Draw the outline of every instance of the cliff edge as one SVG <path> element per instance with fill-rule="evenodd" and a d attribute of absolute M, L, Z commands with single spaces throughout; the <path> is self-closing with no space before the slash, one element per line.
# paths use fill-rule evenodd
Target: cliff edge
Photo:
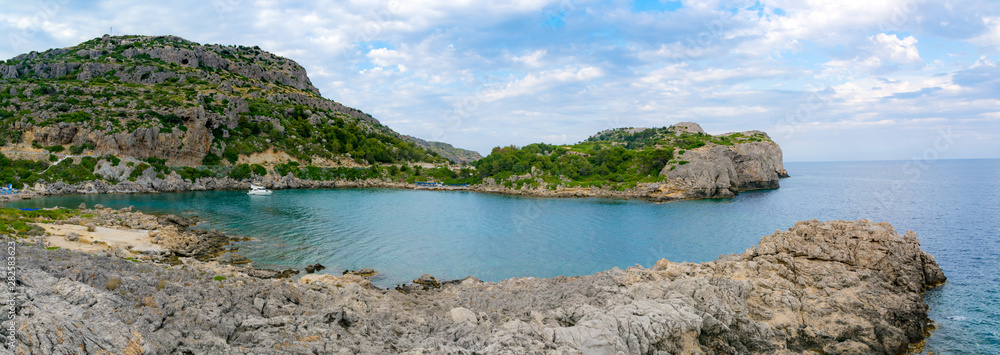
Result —
<path fill-rule="evenodd" d="M 362 277 L 325 275 L 305 277 L 298 282 L 250 277 L 244 269 L 181 258 L 184 266 L 168 266 L 19 244 L 16 289 L 12 294 L 17 304 L 16 349 L 4 348 L 16 353 L 73 353 L 77 352 L 154 353 L 524 353 L 648 354 L 653 353 L 716 354 L 901 354 L 923 339 L 930 327 L 922 292 L 946 281 L 934 258 L 922 250 L 913 231 L 900 235 L 890 224 L 865 221 L 798 222 L 793 228 L 764 237 L 756 247 L 701 264 L 660 261 L 650 268 L 615 269 L 583 277 L 514 278 L 495 283 L 468 278 L 457 282 L 440 282 L 426 275 L 402 292 L 377 289 Z"/>
<path fill-rule="evenodd" d="M 665 167 L 660 174 L 666 176 L 671 189 L 680 191 L 684 198 L 708 198 L 731 197 L 741 191 L 779 188 L 779 179 L 790 176 L 784 168 L 781 148 L 762 131 L 746 131 L 737 134 L 750 137 L 766 137 L 763 141 L 735 143 L 731 145 L 710 145 L 686 151 L 682 158 L 688 163 L 671 167 Z M 687 129 L 703 133 L 700 126 L 695 123 L 683 123 Z"/>

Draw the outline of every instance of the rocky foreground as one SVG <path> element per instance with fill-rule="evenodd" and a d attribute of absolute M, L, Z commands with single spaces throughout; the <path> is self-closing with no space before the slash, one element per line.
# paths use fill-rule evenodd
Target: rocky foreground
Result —
<path fill-rule="evenodd" d="M 583 277 L 515 278 L 492 284 L 471 278 L 442 284 L 427 275 L 401 291 L 377 289 L 361 276 L 308 275 L 297 281 L 247 276 L 248 269 L 180 258 L 185 264 L 138 263 L 100 253 L 96 255 L 17 244 L 18 266 L 13 296 L 17 305 L 15 348 L 9 348 L 5 321 L 3 334 L 4 352 L 39 354 L 66 353 L 253 353 L 457 353 L 718 354 L 824 353 L 828 354 L 901 353 L 924 338 L 930 327 L 922 292 L 946 281 L 934 258 L 922 251 L 913 231 L 900 236 L 890 224 L 865 221 L 812 221 L 764 237 L 756 247 L 703 264 L 660 262 L 650 268 L 615 269 Z"/>

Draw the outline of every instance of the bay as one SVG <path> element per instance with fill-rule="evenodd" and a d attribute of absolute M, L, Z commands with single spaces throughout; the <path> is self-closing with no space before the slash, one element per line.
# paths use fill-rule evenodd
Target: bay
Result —
<path fill-rule="evenodd" d="M 660 260 L 700 262 L 712 260 L 723 254 L 742 252 L 776 229 L 785 230 L 801 220 L 865 219 L 891 222 L 900 233 L 913 229 L 921 240 L 923 249 L 934 255 L 949 279 L 946 284 L 925 294 L 931 318 L 939 324 L 924 349 L 938 353 L 992 353 L 1000 351 L 1000 160 L 970 160 L 785 163 L 792 177 L 781 180 L 780 189 L 742 193 L 732 199 L 669 202 L 658 204 L 641 201 L 589 199 L 549 199 L 462 192 L 375 189 L 281 190 L 268 197 L 247 196 L 244 191 L 213 191 L 157 194 L 60 196 L 9 203 L 6 207 L 41 207 L 103 204 L 117 209 L 132 205 L 141 211 L 196 215 L 204 222 L 197 228 L 212 228 L 258 239 L 239 245 L 241 253 L 254 260 L 256 266 L 300 268 L 318 262 L 328 267 L 324 272 L 371 267 L 381 272 L 374 284 L 388 288 L 428 273 L 444 280 L 471 275 L 490 282 L 512 277 L 543 277 L 585 275 L 615 267 L 649 266 Z"/>

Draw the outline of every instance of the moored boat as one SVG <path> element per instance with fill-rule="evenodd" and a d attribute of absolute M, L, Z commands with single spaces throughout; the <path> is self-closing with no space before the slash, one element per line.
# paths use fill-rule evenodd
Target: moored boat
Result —
<path fill-rule="evenodd" d="M 272 194 L 272 191 L 264 188 L 263 186 L 259 186 L 251 184 L 251 188 L 248 192 L 247 194 L 249 195 L 268 196 Z"/>

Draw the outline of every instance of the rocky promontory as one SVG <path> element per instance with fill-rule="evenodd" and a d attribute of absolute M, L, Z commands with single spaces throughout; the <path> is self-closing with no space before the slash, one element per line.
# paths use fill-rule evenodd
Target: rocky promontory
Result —
<path fill-rule="evenodd" d="M 520 174 L 511 174 L 501 178 L 486 178 L 481 185 L 474 188 L 479 191 L 531 196 L 560 197 L 635 198 L 661 202 L 677 200 L 709 198 L 730 198 L 743 191 L 779 188 L 779 178 L 790 177 L 783 165 L 782 149 L 764 132 L 757 130 L 710 135 L 705 133 L 701 126 L 693 122 L 681 122 L 664 128 L 622 128 L 600 132 L 583 143 L 569 147 L 568 154 L 587 157 L 600 156 L 602 152 L 624 146 L 629 150 L 646 153 L 653 152 L 653 157 L 637 158 L 631 169 L 646 164 L 659 166 L 647 175 L 637 174 L 638 180 L 632 184 L 610 183 L 600 186 L 584 186 L 563 175 L 568 171 L 573 174 L 576 166 L 561 168 L 563 174 L 556 176 L 544 169 L 532 168 Z M 622 174 L 635 173 L 635 169 L 610 175 L 610 179 L 622 179 Z M 582 151 L 588 144 L 598 144 L 601 148 L 586 153 Z M 652 164 L 659 156 L 669 156 L 668 160 L 659 157 L 661 165 Z M 611 159 L 602 158 L 595 161 L 605 161 L 614 160 L 613 155 Z M 556 178 L 559 182 L 550 182 Z"/>
<path fill-rule="evenodd" d="M 731 197 L 740 191 L 779 188 L 779 178 L 789 177 L 788 173 L 783 167 L 782 152 L 779 146 L 772 141 L 734 144 L 730 146 L 717 145 L 690 150 L 684 157 L 689 163 L 677 166 L 674 170 L 665 170 L 661 172 L 667 179 L 670 190 L 677 191 L 685 198 L 706 198 Z M 765 134 L 758 131 L 742 132 L 747 135 Z"/>
<path fill-rule="evenodd" d="M 494 283 L 468 278 L 459 282 L 435 282 L 434 287 L 416 283 L 406 293 L 376 288 L 356 274 L 311 276 L 300 281 L 255 278 L 235 268 L 210 268 L 198 263 L 174 266 L 132 262 L 120 258 L 17 244 L 19 261 L 13 297 L 17 305 L 15 347 L 3 349 L 18 353 L 300 353 L 441 353 L 730 354 L 900 354 L 921 341 L 931 326 L 921 293 L 946 281 L 934 258 L 923 251 L 913 231 L 901 235 L 888 223 L 813 220 L 797 223 L 793 228 L 767 236 L 748 251 L 701 264 L 660 261 L 650 268 L 615 269 L 582 277 L 514 278 Z"/>

